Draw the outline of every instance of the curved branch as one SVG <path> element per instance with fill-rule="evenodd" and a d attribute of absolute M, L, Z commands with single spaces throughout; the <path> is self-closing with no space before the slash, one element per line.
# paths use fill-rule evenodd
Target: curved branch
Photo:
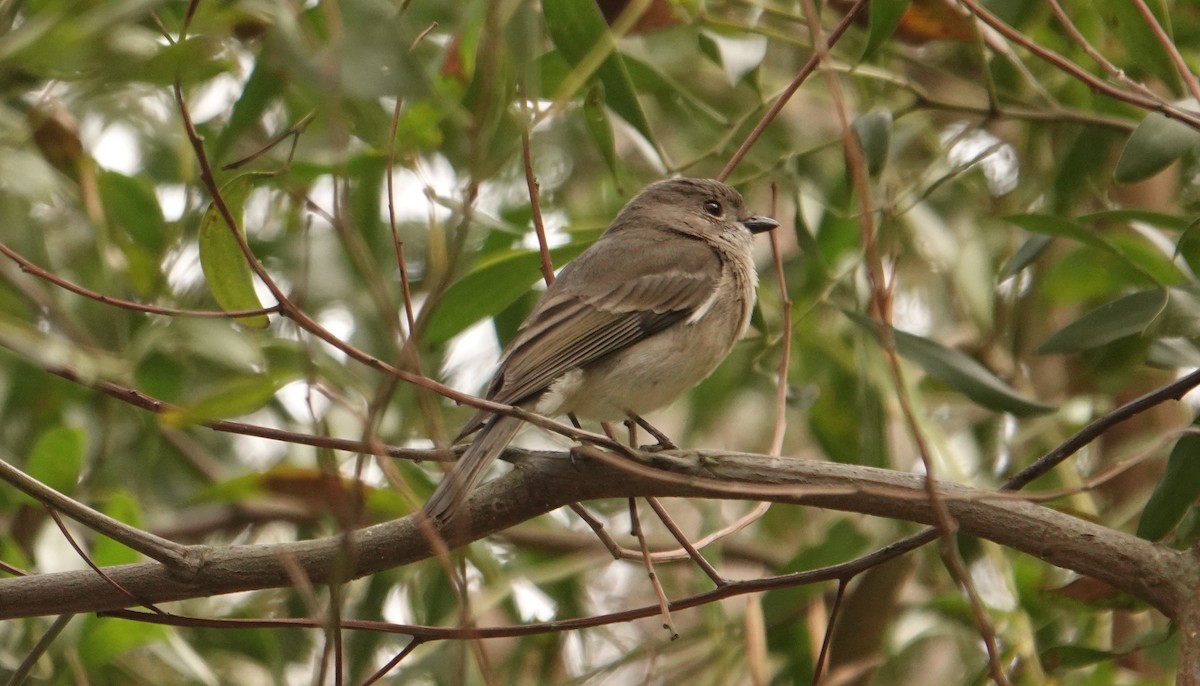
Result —
<path fill-rule="evenodd" d="M 478 489 L 457 518 L 439 532 L 450 547 L 461 546 L 571 502 L 608 497 L 655 496 L 767 500 L 848 511 L 929 524 L 933 519 L 922 476 L 875 468 L 739 453 L 681 452 L 641 456 L 614 466 L 609 459 L 566 459 L 562 453 L 520 453 L 513 456 L 517 468 Z M 1007 495 L 943 482 L 938 489 L 946 508 L 963 532 L 1005 545 L 1053 564 L 1102 580 L 1147 602 L 1173 618 L 1196 585 L 1192 554 L 1174 550 Z M 434 548 L 426 534 L 429 522 L 410 516 L 353 532 L 347 541 L 340 537 L 279 544 L 189 548 L 190 558 L 199 561 L 186 576 L 154 562 L 104 568 L 109 577 L 143 601 L 155 603 L 248 590 L 291 587 L 298 569 L 313 583 L 363 576 L 432 557 Z M 0 619 L 64 613 L 110 610 L 129 606 L 129 598 L 114 591 L 107 581 L 86 570 L 0 580 Z M 344 560 L 345 550 L 355 551 L 353 560 Z"/>

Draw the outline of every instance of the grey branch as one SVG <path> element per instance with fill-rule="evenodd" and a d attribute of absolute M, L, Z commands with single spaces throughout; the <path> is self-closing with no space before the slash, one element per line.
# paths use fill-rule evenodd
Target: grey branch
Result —
<path fill-rule="evenodd" d="M 682 452 L 643 455 L 640 462 L 567 457 L 563 453 L 514 453 L 515 469 L 477 489 L 458 516 L 440 532 L 449 547 L 454 548 L 501 531 L 568 503 L 603 498 L 645 496 L 762 500 L 832 509 L 928 524 L 933 521 L 922 476 L 888 470 L 808 460 L 736 453 Z M 1102 580 L 1149 603 L 1168 617 L 1184 620 L 1200 580 L 1194 553 L 1177 551 L 1008 495 L 945 482 L 939 486 L 950 514 L 963 532 L 1013 548 L 1063 568 Z M 187 547 L 188 565 L 169 567 L 156 561 L 104 568 L 110 577 L 142 602 L 155 603 L 250 590 L 294 586 L 296 569 L 317 584 L 364 576 L 431 557 L 433 548 L 414 515 L 351 532 L 347 541 L 337 537 L 279 544 Z M 90 571 L 86 570 L 0 579 L 0 619 L 109 610 L 130 606 L 130 599 Z M 348 549 L 354 559 L 344 560 Z"/>

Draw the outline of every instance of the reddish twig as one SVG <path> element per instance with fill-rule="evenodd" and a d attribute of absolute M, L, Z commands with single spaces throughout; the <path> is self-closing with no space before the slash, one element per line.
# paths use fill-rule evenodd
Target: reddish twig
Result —
<path fill-rule="evenodd" d="M 628 505 L 630 518 L 631 532 L 638 540 L 642 553 L 642 560 L 655 593 L 658 599 L 663 628 L 667 630 L 671 640 L 677 639 L 679 635 L 675 629 L 672 621 L 670 608 L 671 604 L 654 569 L 647 543 L 643 533 L 638 514 L 636 498 L 628 498 Z"/>
<path fill-rule="evenodd" d="M 1134 94 L 1120 89 L 1094 76 L 1075 63 L 1052 50 L 1038 44 L 1003 21 L 974 0 L 959 0 L 973 15 L 1009 40 L 1020 45 L 1061 71 L 1084 83 L 1096 92 L 1149 111 L 1154 111 L 1182 122 L 1196 129 L 1200 129 L 1200 115 L 1179 108 L 1159 98 Z"/>
<path fill-rule="evenodd" d="M 967 596 L 980 635 L 986 647 L 991 677 L 1002 686 L 1007 686 L 1008 682 L 1001 663 L 994 630 L 971 579 L 957 551 L 953 537 L 956 527 L 938 491 L 932 454 L 918 423 L 908 393 L 890 325 L 892 286 L 887 282 L 876 239 L 875 212 L 864 153 L 852 128 L 845 100 L 836 76 L 832 71 L 826 71 L 829 92 L 839 119 L 846 159 L 859 205 L 868 277 L 883 350 L 890 370 L 903 417 L 926 470 L 925 484 L 929 503 L 940 538 L 942 555 L 952 576 Z M 818 17 L 814 0 L 803 0 L 816 57 L 823 61 L 828 51 Z"/>
<path fill-rule="evenodd" d="M 132 603 L 145 607 L 155 613 L 161 615 L 165 613 L 153 604 L 140 599 L 117 582 L 101 569 L 79 545 L 62 520 L 58 513 L 54 508 L 44 504 L 44 508 L 69 544 L 83 562 L 105 582 L 119 593 L 128 598 Z"/>
<path fill-rule="evenodd" d="M 791 98 L 820 62 L 820 55 L 815 52 L 804 65 L 803 65 L 791 82 L 763 116 L 717 176 L 717 180 L 724 181 L 744 158 L 750 149 Z M 868 4 L 868 0 L 859 0 L 850 9 L 830 33 L 828 41 L 831 45 L 836 42 Z"/>
<path fill-rule="evenodd" d="M 386 176 L 386 185 L 388 197 L 387 205 L 389 221 L 400 278 L 402 295 L 409 336 L 415 331 L 414 312 L 411 296 L 411 290 L 407 266 L 404 251 L 404 244 L 399 235 L 395 204 L 394 179 L 396 137 L 398 129 L 398 123 L 403 104 L 403 99 L 398 98 L 395 104 L 391 121 L 388 154 L 388 166 Z"/>
<path fill-rule="evenodd" d="M 38 266 L 0 241 L 0 252 L 14 261 L 22 271 L 68 291 L 103 304 L 142 313 L 166 316 L 205 318 L 221 318 L 230 319 L 239 317 L 274 313 L 279 310 L 278 305 L 250 310 L 191 310 L 143 304 L 106 295 L 74 283 Z"/>
<path fill-rule="evenodd" d="M 544 282 L 548 286 L 554 281 L 554 269 L 550 254 L 545 228 L 540 206 L 540 186 L 534 174 L 531 151 L 530 122 L 527 99 L 523 88 L 518 88 L 517 96 L 519 101 L 523 119 L 522 138 L 522 158 L 525 177 L 530 203 L 532 218 L 538 242 L 541 261 L 540 267 Z"/>
<path fill-rule="evenodd" d="M 1171 60 L 1183 82 L 1198 106 L 1200 106 L 1200 83 L 1192 72 L 1172 39 L 1167 34 L 1163 27 L 1144 0 L 1132 0 L 1134 6 Z"/>

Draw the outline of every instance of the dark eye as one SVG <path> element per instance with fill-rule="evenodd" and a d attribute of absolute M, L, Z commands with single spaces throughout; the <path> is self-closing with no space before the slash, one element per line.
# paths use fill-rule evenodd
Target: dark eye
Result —
<path fill-rule="evenodd" d="M 709 200 L 704 202 L 703 208 L 705 212 L 711 216 L 718 218 L 722 216 L 723 210 L 721 203 L 715 200 Z"/>

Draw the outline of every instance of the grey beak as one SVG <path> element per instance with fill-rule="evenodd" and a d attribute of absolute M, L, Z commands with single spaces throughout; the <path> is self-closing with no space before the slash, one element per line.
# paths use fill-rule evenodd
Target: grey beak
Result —
<path fill-rule="evenodd" d="M 748 218 L 740 220 L 740 223 L 753 233 L 760 233 L 771 230 L 778 227 L 779 223 L 775 220 L 769 217 L 757 216 L 753 216 Z"/>

